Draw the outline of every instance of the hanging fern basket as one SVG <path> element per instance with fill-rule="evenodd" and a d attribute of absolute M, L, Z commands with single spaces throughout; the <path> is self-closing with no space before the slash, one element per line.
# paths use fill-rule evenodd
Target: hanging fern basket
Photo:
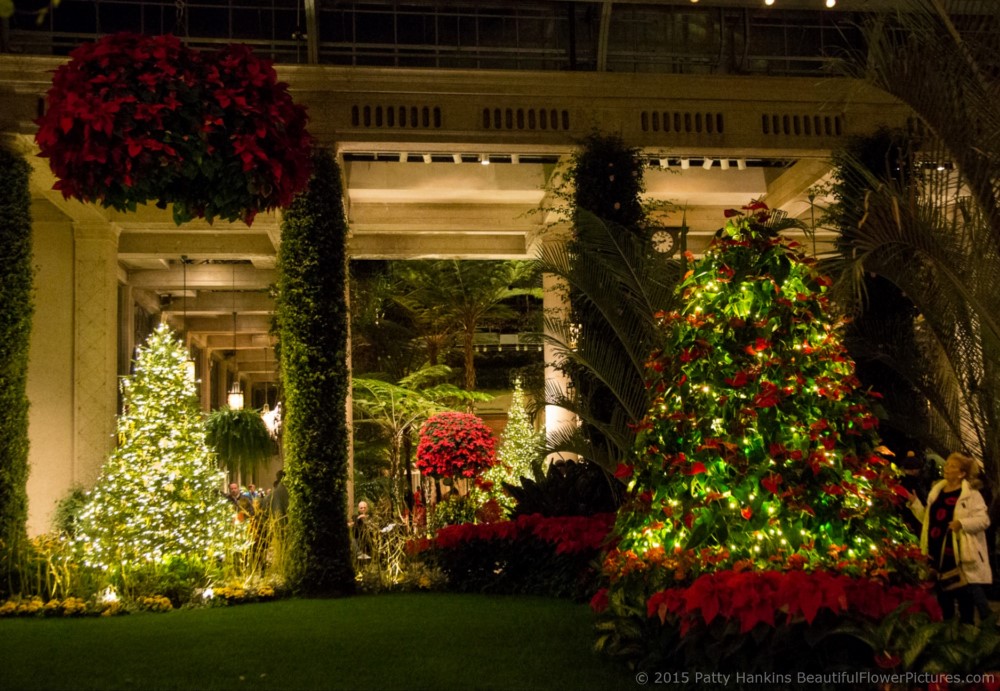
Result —
<path fill-rule="evenodd" d="M 258 411 L 251 409 L 236 410 L 224 407 L 210 413 L 206 420 L 206 440 L 210 448 L 214 450 L 221 464 L 232 476 L 251 477 L 255 471 L 265 468 L 278 449 Z"/>

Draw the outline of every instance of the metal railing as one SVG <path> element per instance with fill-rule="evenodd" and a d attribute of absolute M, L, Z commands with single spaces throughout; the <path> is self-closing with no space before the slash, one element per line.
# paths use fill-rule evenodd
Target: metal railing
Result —
<path fill-rule="evenodd" d="M 829 69 L 839 51 L 858 43 L 853 14 L 816 11 L 787 12 L 674 5 L 617 4 L 602 34 L 599 4 L 584 3 L 508 1 L 450 2 L 358 2 L 316 3 L 292 0 L 64 0 L 40 17 L 29 1 L 17 2 L 18 9 L 0 40 L 0 51 L 63 56 L 81 43 L 109 33 L 126 30 L 148 34 L 174 33 L 198 48 L 236 42 L 244 43 L 278 63 L 302 64 L 308 61 L 310 39 L 316 44 L 320 64 L 431 68 L 435 69 L 594 70 L 603 44 L 607 71 L 622 72 L 755 74 L 778 75 L 812 74 Z M 307 8 L 315 7 L 316 37 L 307 36 Z"/>

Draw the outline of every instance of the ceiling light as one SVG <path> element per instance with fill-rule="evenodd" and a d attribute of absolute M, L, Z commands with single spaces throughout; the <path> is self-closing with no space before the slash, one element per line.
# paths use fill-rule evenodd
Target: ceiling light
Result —
<path fill-rule="evenodd" d="M 454 163 L 457 164 L 461 164 L 462 162 L 462 158 L 461 154 L 456 153 L 451 155 Z"/>
<path fill-rule="evenodd" d="M 227 405 L 232 410 L 241 410 L 244 406 L 244 395 L 240 386 L 239 380 L 237 377 L 227 395 Z"/>
<path fill-rule="evenodd" d="M 480 154 L 480 155 L 479 159 L 481 164 L 485 166 L 490 165 L 490 159 L 489 154 Z"/>
<path fill-rule="evenodd" d="M 432 163 L 432 156 L 430 153 L 426 153 L 422 156 L 424 164 L 428 164 Z"/>
<path fill-rule="evenodd" d="M 764 4 L 767 6 L 771 6 L 774 4 L 775 0 L 764 0 Z"/>
<path fill-rule="evenodd" d="M 826 4 L 825 2 L 827 8 L 832 8 L 836 6 L 836 0 L 826 0 Z"/>
<path fill-rule="evenodd" d="M 705 157 L 702 167 L 706 170 L 710 169 L 712 166 L 714 162 L 712 158 Z"/>
<path fill-rule="evenodd" d="M 730 167 L 730 163 L 729 159 L 725 158 L 721 159 L 720 160 L 720 166 L 722 170 L 728 170 Z"/>
<path fill-rule="evenodd" d="M 189 338 L 186 311 L 188 297 L 186 285 L 186 267 L 189 261 L 186 255 L 181 256 L 183 279 L 183 288 L 182 292 L 183 298 L 183 326 L 187 357 L 185 361 L 185 370 L 186 378 L 190 381 L 195 381 L 196 373 L 196 365 L 190 354 Z"/>
<path fill-rule="evenodd" d="M 690 159 L 688 158 L 681 158 L 680 161 L 680 165 L 681 169 L 685 170 L 689 169 L 690 165 Z"/>
<path fill-rule="evenodd" d="M 742 158 L 738 159 L 737 160 L 737 166 L 738 170 L 746 170 L 747 167 L 746 160 Z"/>

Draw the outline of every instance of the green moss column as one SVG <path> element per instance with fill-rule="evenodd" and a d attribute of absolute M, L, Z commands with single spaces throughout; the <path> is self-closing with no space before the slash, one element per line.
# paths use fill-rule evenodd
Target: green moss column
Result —
<path fill-rule="evenodd" d="M 26 486 L 28 470 L 28 402 L 26 393 L 29 345 L 32 314 L 32 257 L 29 181 L 29 167 L 22 157 L 0 147 L 0 275 L 0 596 L 16 586 L 15 561 L 11 553 L 19 548 L 26 538 L 27 505 Z"/>
<path fill-rule="evenodd" d="M 349 426 L 347 420 L 347 400 L 350 386 L 348 366 L 348 313 L 346 299 L 346 225 L 339 168 L 328 151 L 319 151 L 314 158 L 315 170 L 307 191 L 299 195 L 283 216 L 280 253 L 277 312 L 281 366 L 285 390 L 285 462 L 290 500 L 289 516 L 292 539 L 289 580 L 298 591 L 307 594 L 348 594 L 354 590 L 354 574 L 350 558 L 350 538 L 347 525 L 348 513 Z"/>

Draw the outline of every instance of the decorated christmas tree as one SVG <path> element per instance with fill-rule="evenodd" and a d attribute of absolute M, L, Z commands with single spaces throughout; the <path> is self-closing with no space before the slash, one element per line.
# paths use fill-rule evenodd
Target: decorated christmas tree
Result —
<path fill-rule="evenodd" d="M 115 573 L 127 569 L 179 559 L 205 563 L 222 556 L 233 522 L 233 514 L 221 494 L 224 478 L 205 442 L 204 422 L 198 406 L 194 381 L 188 380 L 185 370 L 186 349 L 166 325 L 160 325 L 137 352 L 134 375 L 122 379 L 123 410 L 117 425 L 119 444 L 105 465 L 79 519 L 78 541 L 87 565 Z"/>
<path fill-rule="evenodd" d="M 742 214 L 734 211 L 723 233 L 679 283 L 683 307 L 660 316 L 663 346 L 647 362 L 653 404 L 640 426 L 634 462 L 620 465 L 616 474 L 629 483 L 629 498 L 618 514 L 615 545 L 604 562 L 610 588 L 598 594 L 594 607 L 657 617 L 684 635 L 696 628 L 735 626 L 739 634 L 801 622 L 812 623 L 820 611 L 841 615 L 851 611 L 877 620 L 905 600 L 918 601 L 932 611 L 926 591 L 917 588 L 922 563 L 913 538 L 899 518 L 903 492 L 881 446 L 870 394 L 862 389 L 840 339 L 827 292 L 831 280 L 816 273 L 812 261 L 797 253 L 796 244 L 777 235 L 764 204 L 754 203 Z"/>
<path fill-rule="evenodd" d="M 483 478 L 489 485 L 488 496 L 495 498 L 502 508 L 508 512 L 514 508 L 514 500 L 502 490 L 503 485 L 508 484 L 517 487 L 521 486 L 521 477 L 532 477 L 532 463 L 538 459 L 544 444 L 544 432 L 536 431 L 528 415 L 525 403 L 524 393 L 520 380 L 515 380 L 511 404 L 507 414 L 507 422 L 501 434 L 495 465 L 485 471 Z"/>

